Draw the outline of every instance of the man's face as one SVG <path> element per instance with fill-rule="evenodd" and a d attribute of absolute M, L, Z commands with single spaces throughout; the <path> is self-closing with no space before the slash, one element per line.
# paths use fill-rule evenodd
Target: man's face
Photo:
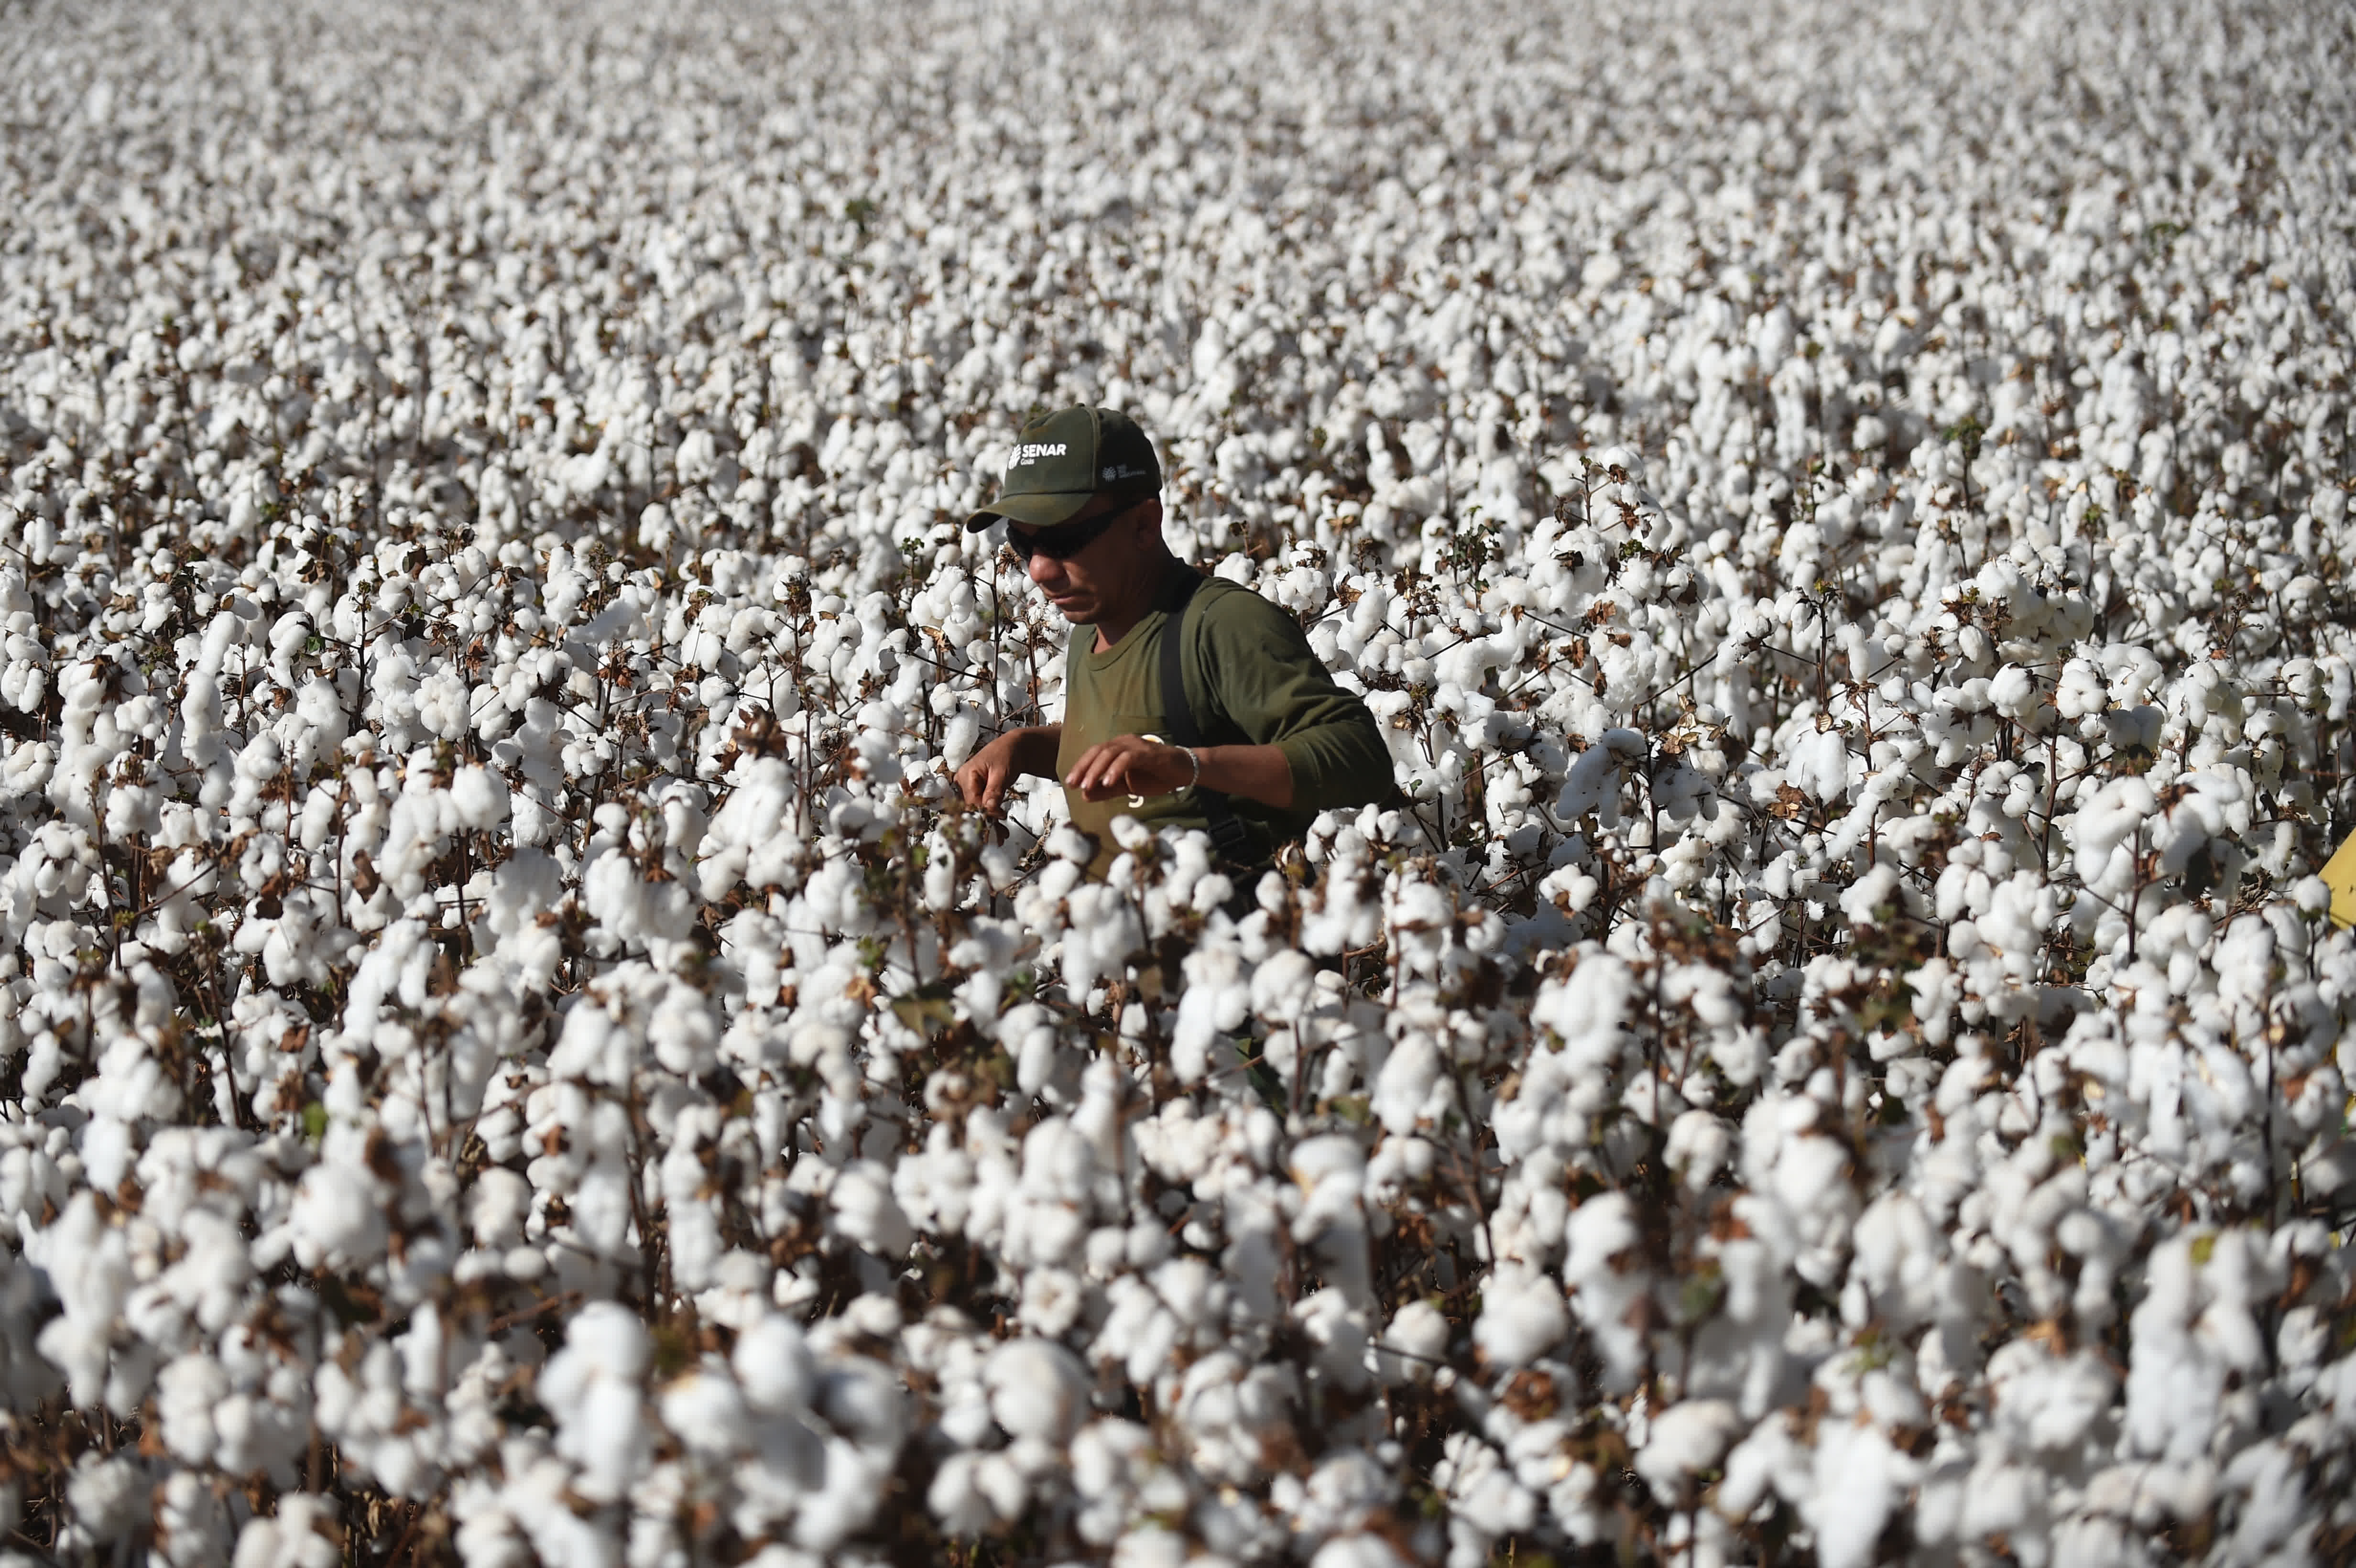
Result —
<path fill-rule="evenodd" d="M 1100 533 L 1061 560 L 1042 549 L 1031 550 L 1026 567 L 1030 578 L 1070 624 L 1094 625 L 1128 606 L 1139 595 L 1141 581 L 1151 563 L 1145 543 L 1148 529 L 1159 531 L 1160 503 L 1150 500 L 1109 504 L 1105 510 L 1055 530 L 1036 531 L 1009 524 L 1008 538 L 1019 552 L 1034 539 L 1055 543 L 1055 535 L 1102 525 Z"/>

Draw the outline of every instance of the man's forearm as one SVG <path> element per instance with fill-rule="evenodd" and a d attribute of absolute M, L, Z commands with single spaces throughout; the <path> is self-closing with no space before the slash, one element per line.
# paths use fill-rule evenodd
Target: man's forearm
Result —
<path fill-rule="evenodd" d="M 1270 743 L 1195 747 L 1201 768 L 1200 786 L 1280 809 L 1290 808 L 1293 802 L 1294 786 L 1290 763 L 1282 749 Z"/>
<path fill-rule="evenodd" d="M 1022 775 L 1053 778 L 1058 776 L 1057 755 L 1061 739 L 1062 725 L 1057 723 L 1027 727 L 1008 732 L 1012 740 L 1012 757 L 1015 771 Z"/>

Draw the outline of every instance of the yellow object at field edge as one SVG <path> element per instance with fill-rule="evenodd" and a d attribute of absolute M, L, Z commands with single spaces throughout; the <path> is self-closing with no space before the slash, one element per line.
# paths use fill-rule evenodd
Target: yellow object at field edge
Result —
<path fill-rule="evenodd" d="M 2331 890 L 2330 918 L 2338 924 L 2356 927 L 2356 835 L 2351 835 L 2338 849 L 2322 869 L 2320 875 Z"/>

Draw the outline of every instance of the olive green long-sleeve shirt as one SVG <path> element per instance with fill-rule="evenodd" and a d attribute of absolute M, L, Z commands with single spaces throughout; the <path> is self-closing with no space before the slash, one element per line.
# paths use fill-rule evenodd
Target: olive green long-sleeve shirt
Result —
<path fill-rule="evenodd" d="M 1290 613 L 1248 590 L 1219 578 L 1205 579 L 1186 613 L 1187 640 L 1182 665 L 1188 703 L 1205 745 L 1274 744 L 1285 754 L 1293 783 L 1293 805 L 1282 810 L 1230 795 L 1230 809 L 1252 832 L 1255 849 L 1265 855 L 1284 838 L 1299 837 L 1319 811 L 1366 805 L 1386 798 L 1395 787 L 1391 759 L 1372 715 L 1360 699 L 1335 685 Z M 1125 734 L 1168 736 L 1160 671 L 1161 645 L 1171 615 L 1156 608 L 1108 650 L 1096 651 L 1094 627 L 1075 627 L 1067 654 L 1065 715 L 1056 763 L 1062 776 L 1095 744 Z M 1099 841 L 1098 876 L 1118 852 L 1108 829 L 1116 816 L 1130 815 L 1151 827 L 1208 826 L 1193 789 L 1149 798 L 1134 806 L 1125 795 L 1093 803 L 1066 789 L 1072 820 Z"/>

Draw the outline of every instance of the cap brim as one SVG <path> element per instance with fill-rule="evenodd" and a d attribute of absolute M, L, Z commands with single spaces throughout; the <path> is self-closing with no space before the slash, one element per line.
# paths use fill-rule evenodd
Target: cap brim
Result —
<path fill-rule="evenodd" d="M 966 524 L 967 531 L 980 531 L 1004 518 L 1031 528 L 1052 528 L 1068 522 L 1099 494 L 1092 491 L 1027 493 L 1000 497 L 969 517 Z"/>

